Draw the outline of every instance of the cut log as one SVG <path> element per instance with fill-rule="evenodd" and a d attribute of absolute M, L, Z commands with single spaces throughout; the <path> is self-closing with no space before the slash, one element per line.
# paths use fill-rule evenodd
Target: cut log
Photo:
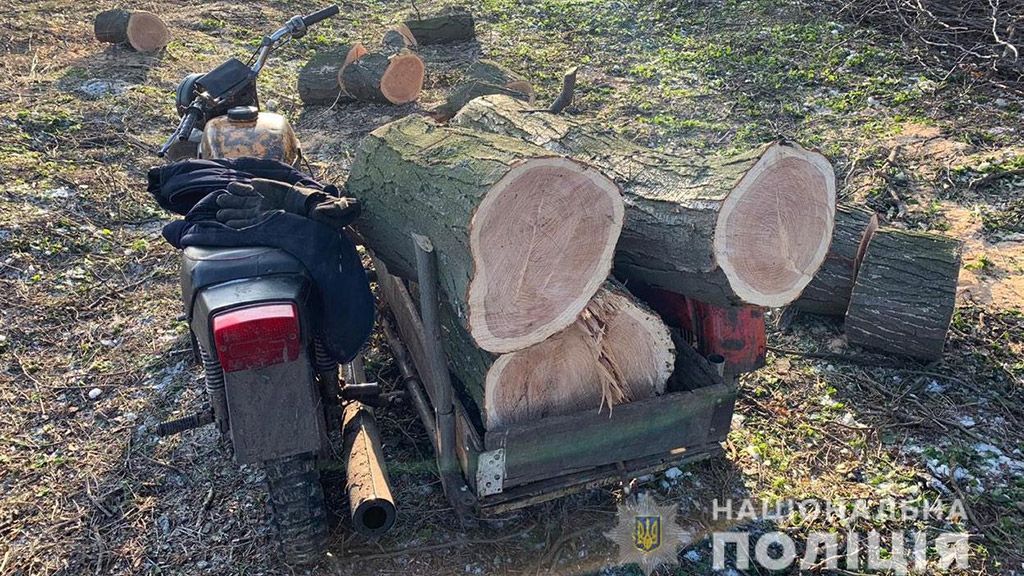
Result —
<path fill-rule="evenodd" d="M 489 60 L 479 60 L 471 65 L 466 71 L 463 77 L 463 83 L 452 89 L 444 103 L 430 112 L 436 121 L 446 122 L 471 100 L 487 95 L 500 94 L 530 103 L 534 102 L 535 92 L 531 84 L 520 76 Z"/>
<path fill-rule="evenodd" d="M 840 204 L 837 208 L 831 246 L 824 262 L 800 296 L 792 305 L 796 310 L 817 314 L 842 317 L 846 312 L 849 305 L 851 291 L 860 265 L 864 250 L 878 226 L 878 218 L 874 211 L 866 208 Z"/>
<path fill-rule="evenodd" d="M 139 52 L 153 52 L 164 48 L 170 42 L 170 33 L 164 22 L 155 14 L 143 11 L 130 11 L 118 9 L 113 9 L 98 13 L 94 21 L 94 34 L 98 41 L 114 43 L 126 43 Z"/>
<path fill-rule="evenodd" d="M 399 25 L 387 31 L 382 38 L 382 45 L 385 51 L 395 52 L 399 52 L 405 49 L 411 49 L 415 47 L 417 43 L 412 33 L 404 23 Z"/>
<path fill-rule="evenodd" d="M 737 156 L 710 156 L 695 150 L 669 155 L 655 152 L 572 119 L 531 110 L 529 105 L 498 94 L 473 100 L 452 119 L 451 125 L 515 137 L 601 167 L 623 187 L 627 208 L 625 225 L 616 255 L 616 277 L 671 291 L 713 304 L 748 304 L 775 308 L 795 300 L 824 260 L 832 235 L 835 206 L 835 179 L 832 167 L 822 155 L 788 142 L 777 142 Z"/>
<path fill-rule="evenodd" d="M 465 42 L 475 38 L 475 25 L 474 20 L 470 12 L 463 10 L 456 10 L 424 18 L 417 18 L 406 20 L 404 24 L 411 33 L 417 43 L 421 45 L 441 44 L 459 42 Z"/>
<path fill-rule="evenodd" d="M 362 43 L 358 42 L 350 46 L 341 46 L 322 50 L 313 55 L 300 71 L 298 78 L 298 91 L 302 102 L 306 105 L 332 105 L 336 102 L 355 100 L 343 90 L 339 83 L 339 76 L 346 66 L 368 53 Z"/>
<path fill-rule="evenodd" d="M 391 56 L 381 53 L 372 53 L 362 56 L 340 70 L 338 78 L 341 86 L 345 92 L 358 100 L 386 103 L 398 105 L 416 101 L 422 89 L 425 72 L 423 61 L 415 54 L 407 50 Z"/>
<path fill-rule="evenodd" d="M 962 258 L 962 241 L 940 235 L 883 228 L 877 230 L 868 243 L 853 288 L 845 322 L 846 335 L 850 343 L 891 353 L 930 361 L 941 358 L 945 339 L 955 306 L 957 282 Z"/>
<path fill-rule="evenodd" d="M 480 347 L 495 353 L 511 352 L 538 343 L 571 324 L 607 277 L 622 223 L 623 205 L 619 187 L 595 169 L 516 139 L 439 126 L 422 116 L 410 116 L 372 131 L 360 144 L 347 183 L 348 191 L 366 206 L 358 228 L 370 248 L 395 274 L 408 279 L 416 277 L 410 231 L 430 237 L 438 253 L 442 289 L 452 307 Z"/>
<path fill-rule="evenodd" d="M 486 429 L 493 430 L 550 416 L 606 409 L 613 414 L 615 405 L 651 397 L 663 393 L 675 361 L 675 351 L 668 328 L 657 315 L 641 305 L 620 286 L 610 283 L 598 291 L 573 325 L 540 343 L 516 352 L 495 356 L 477 348 L 460 324 L 449 317 L 444 324 L 443 338 L 451 368 L 468 394 L 478 405 Z"/>

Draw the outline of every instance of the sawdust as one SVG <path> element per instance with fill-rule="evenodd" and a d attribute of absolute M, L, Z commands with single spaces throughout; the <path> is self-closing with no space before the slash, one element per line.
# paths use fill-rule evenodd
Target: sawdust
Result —
<path fill-rule="evenodd" d="M 950 227 L 949 234 L 965 241 L 963 264 L 959 278 L 958 296 L 984 306 L 1005 310 L 1024 309 L 1024 241 L 988 242 L 981 231 L 981 219 L 978 214 L 958 205 L 944 202 L 941 207 Z"/>

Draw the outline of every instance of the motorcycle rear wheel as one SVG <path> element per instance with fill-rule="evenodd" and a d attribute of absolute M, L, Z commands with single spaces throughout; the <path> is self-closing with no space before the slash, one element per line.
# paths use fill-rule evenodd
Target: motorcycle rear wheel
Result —
<path fill-rule="evenodd" d="M 328 532 L 327 515 L 323 490 L 317 465 L 316 454 L 307 453 L 264 462 L 272 520 L 286 563 L 294 565 L 311 565 L 319 561 L 324 554 Z"/>

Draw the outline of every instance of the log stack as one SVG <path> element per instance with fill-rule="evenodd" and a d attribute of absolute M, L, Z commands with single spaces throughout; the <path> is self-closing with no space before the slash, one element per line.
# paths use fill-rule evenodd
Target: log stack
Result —
<path fill-rule="evenodd" d="M 165 48 L 170 40 L 170 32 L 165 23 L 156 15 L 150 12 L 142 11 L 131 11 L 119 9 L 112 9 L 98 13 L 94 21 L 94 34 L 97 40 L 102 42 L 126 44 L 139 52 L 154 52 Z"/>
<path fill-rule="evenodd" d="M 798 297 L 825 258 L 832 237 L 835 206 L 835 178 L 831 165 L 819 154 L 789 142 L 778 142 L 735 156 L 713 156 L 694 149 L 669 155 L 646 149 L 585 123 L 531 109 L 528 104 L 498 94 L 472 100 L 451 121 L 452 126 L 514 137 L 602 168 L 622 187 L 626 202 L 625 224 L 615 257 L 615 276 L 626 283 L 637 282 L 718 305 L 746 304 L 767 307 L 784 306 Z"/>
<path fill-rule="evenodd" d="M 661 155 L 546 113 L 531 113 L 529 104 L 503 95 L 474 99 L 445 127 L 420 116 L 409 116 L 375 130 L 359 146 L 346 188 L 367 206 L 358 231 L 392 274 L 415 281 L 415 256 L 409 232 L 429 236 L 436 252 L 446 318 L 443 339 L 451 368 L 480 409 L 486 429 L 496 429 L 557 414 L 601 409 L 663 393 L 673 368 L 674 346 L 665 323 L 618 283 L 606 281 L 614 263 L 621 279 L 717 298 L 720 303 L 784 304 L 794 299 L 824 257 L 832 232 L 834 194 L 831 167 L 821 156 L 790 143 L 776 143 L 737 157 L 715 157 L 694 153 L 683 156 Z M 488 115 L 495 104 L 500 110 L 497 123 Z"/>

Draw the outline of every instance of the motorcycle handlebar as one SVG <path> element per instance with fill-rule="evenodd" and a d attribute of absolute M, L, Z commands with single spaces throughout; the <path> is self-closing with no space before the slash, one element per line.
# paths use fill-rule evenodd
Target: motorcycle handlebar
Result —
<path fill-rule="evenodd" d="M 336 4 L 331 6 L 327 7 L 301 18 L 305 27 L 311 26 L 327 18 L 337 15 L 339 12 L 339 8 Z"/>
<path fill-rule="evenodd" d="M 181 122 L 178 132 L 178 138 L 181 142 L 189 139 L 193 129 L 198 120 L 201 113 L 200 109 L 196 107 L 190 107 L 186 112 Z"/>

